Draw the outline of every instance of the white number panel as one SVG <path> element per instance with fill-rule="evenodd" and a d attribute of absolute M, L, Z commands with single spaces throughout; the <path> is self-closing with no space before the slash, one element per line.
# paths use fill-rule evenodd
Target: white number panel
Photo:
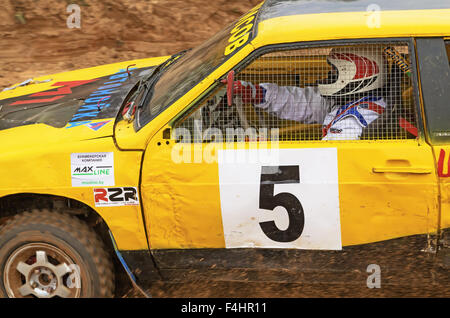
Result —
<path fill-rule="evenodd" d="M 337 148 L 315 148 L 313 149 L 278 149 L 276 160 L 265 151 L 256 149 L 244 150 L 220 150 L 219 155 L 219 173 L 221 206 L 226 248 L 258 247 L 263 248 L 285 248 L 335 250 L 342 250 L 339 205 Z"/>

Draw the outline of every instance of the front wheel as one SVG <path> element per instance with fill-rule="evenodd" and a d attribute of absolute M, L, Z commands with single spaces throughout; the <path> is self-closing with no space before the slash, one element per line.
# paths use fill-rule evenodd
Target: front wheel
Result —
<path fill-rule="evenodd" d="M 62 213 L 45 210 L 35 210 L 31 212 L 25 212 L 14 217 L 0 229 L 0 296 L 13 298 L 34 297 L 43 298 L 60 297 L 64 298 L 93 297 L 112 297 L 114 289 L 114 274 L 112 262 L 103 243 L 90 227 L 75 217 Z"/>

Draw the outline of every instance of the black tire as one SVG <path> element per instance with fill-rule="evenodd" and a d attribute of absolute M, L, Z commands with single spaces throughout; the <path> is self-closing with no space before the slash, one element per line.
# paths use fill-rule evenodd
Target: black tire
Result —
<path fill-rule="evenodd" d="M 49 285 L 60 291 L 59 286 L 63 285 L 64 297 L 81 297 L 85 298 L 98 297 L 113 297 L 114 289 L 114 272 L 111 257 L 102 241 L 91 228 L 76 217 L 61 213 L 47 210 L 34 210 L 30 212 L 25 212 L 17 215 L 0 228 L 0 297 L 36 297 L 35 288 L 43 288 L 46 297 L 53 297 L 56 293 Z M 65 269 L 65 265 L 78 265 L 81 284 L 76 287 L 68 282 L 68 276 L 72 275 L 70 279 L 74 280 L 73 275 L 68 272 L 63 276 L 64 271 L 52 270 L 53 266 L 61 265 Z M 32 286 L 33 294 L 28 294 L 17 287 Z M 19 271 L 19 265 L 25 266 L 28 271 Z M 37 265 L 41 264 L 48 264 L 47 268 Z M 43 263 L 42 259 L 48 261 Z M 71 294 L 67 294 L 70 289 Z"/>

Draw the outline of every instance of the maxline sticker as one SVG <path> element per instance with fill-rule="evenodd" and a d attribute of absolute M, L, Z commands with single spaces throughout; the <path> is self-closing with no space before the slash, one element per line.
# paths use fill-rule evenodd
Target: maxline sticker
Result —
<path fill-rule="evenodd" d="M 114 161 L 113 152 L 104 152 L 102 153 L 75 153 L 71 154 L 71 169 L 72 187 L 78 187 L 103 186 L 115 186 L 114 169 Z"/>
<path fill-rule="evenodd" d="M 94 188 L 94 199 L 96 207 L 124 206 L 135 206 L 139 205 L 138 194 L 136 187 L 118 187 L 116 188 Z"/>

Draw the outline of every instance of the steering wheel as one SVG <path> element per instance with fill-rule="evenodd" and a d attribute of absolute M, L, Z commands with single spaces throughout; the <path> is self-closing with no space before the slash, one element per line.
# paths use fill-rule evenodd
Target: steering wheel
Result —
<path fill-rule="evenodd" d="M 293 122 L 289 126 L 281 127 L 267 127 L 267 121 L 262 110 L 255 107 L 252 104 L 244 105 L 240 96 L 235 96 L 233 92 L 234 75 L 234 71 L 230 71 L 225 79 L 221 82 L 227 85 L 227 102 L 230 107 L 234 105 L 239 118 L 240 124 L 244 129 L 253 128 L 257 129 L 264 128 L 279 128 L 279 136 L 295 133 L 294 134 L 308 130 L 318 131 L 322 128 L 322 124 L 304 124 Z M 247 119 L 247 114 L 255 114 L 255 116 L 251 116 Z M 258 117 L 256 123 L 252 119 Z"/>

